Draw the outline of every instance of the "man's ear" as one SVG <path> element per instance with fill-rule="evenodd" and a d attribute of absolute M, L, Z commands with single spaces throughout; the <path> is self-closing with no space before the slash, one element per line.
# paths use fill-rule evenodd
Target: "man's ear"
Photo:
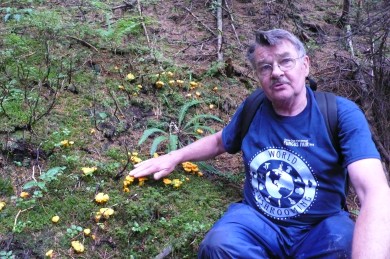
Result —
<path fill-rule="evenodd" d="M 309 75 L 310 69 L 310 58 L 306 55 L 307 56 L 303 57 L 303 65 L 305 77 L 307 77 Z"/>

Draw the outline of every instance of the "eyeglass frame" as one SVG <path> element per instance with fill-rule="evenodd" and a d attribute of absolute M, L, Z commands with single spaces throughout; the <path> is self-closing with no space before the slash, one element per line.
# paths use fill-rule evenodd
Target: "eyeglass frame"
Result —
<path fill-rule="evenodd" d="M 295 58 L 285 57 L 280 60 L 276 62 L 276 64 L 281 71 L 284 72 L 291 70 L 296 67 L 297 60 L 301 59 L 302 58 L 306 56 L 305 55 Z M 262 65 L 261 63 L 261 68 L 264 68 L 265 66 L 269 66 L 267 67 L 271 69 L 265 73 L 265 71 L 261 72 L 259 70 L 259 65 L 256 66 L 256 73 L 259 73 L 262 77 L 269 76 L 272 74 L 274 67 L 274 65 L 269 63 L 263 63 Z M 293 64 L 287 68 L 280 64 L 280 62 L 287 61 L 285 60 L 293 62 Z"/>

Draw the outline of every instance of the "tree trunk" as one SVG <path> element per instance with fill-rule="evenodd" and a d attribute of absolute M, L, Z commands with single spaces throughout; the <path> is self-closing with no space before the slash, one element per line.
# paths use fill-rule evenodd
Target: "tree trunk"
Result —
<path fill-rule="evenodd" d="M 337 23 L 338 27 L 343 28 L 348 22 L 349 18 L 349 14 L 350 10 L 351 0 L 343 0 L 343 7 L 342 14 Z"/>

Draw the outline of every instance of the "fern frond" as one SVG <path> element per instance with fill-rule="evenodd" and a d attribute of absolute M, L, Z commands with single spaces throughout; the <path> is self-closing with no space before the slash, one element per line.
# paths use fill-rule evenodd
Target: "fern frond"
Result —
<path fill-rule="evenodd" d="M 205 131 L 207 131 L 212 134 L 215 133 L 215 130 L 212 128 L 208 126 L 201 126 L 199 125 L 196 127 Z"/>
<path fill-rule="evenodd" d="M 173 151 L 178 149 L 179 140 L 177 135 L 173 134 L 171 134 L 169 138 L 169 147 L 168 152 Z"/>
<path fill-rule="evenodd" d="M 150 154 L 152 157 L 154 153 L 156 153 L 158 147 L 163 141 L 167 141 L 168 139 L 168 137 L 166 136 L 160 136 L 156 138 L 153 141 L 152 145 L 150 149 Z"/>
<path fill-rule="evenodd" d="M 145 142 L 148 137 L 155 133 L 167 134 L 166 132 L 160 129 L 156 128 L 151 128 L 146 130 L 145 130 L 138 143 L 138 145 L 140 145 L 144 142 Z"/>
<path fill-rule="evenodd" d="M 200 114 L 195 116 L 188 121 L 183 128 L 183 130 L 187 129 L 188 128 L 192 125 L 194 125 L 202 119 L 211 119 L 220 122 L 224 122 L 220 118 L 214 115 L 208 114 Z"/>
<path fill-rule="evenodd" d="M 202 103 L 202 101 L 197 100 L 193 100 L 183 105 L 180 111 L 178 119 L 178 126 L 180 127 L 187 113 L 188 109 L 192 106 Z"/>

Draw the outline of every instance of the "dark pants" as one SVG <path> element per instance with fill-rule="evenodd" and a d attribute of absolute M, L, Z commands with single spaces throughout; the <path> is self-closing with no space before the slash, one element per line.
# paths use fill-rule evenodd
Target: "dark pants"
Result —
<path fill-rule="evenodd" d="M 198 254 L 198 258 L 221 258 L 225 259 L 230 258 L 305 258 L 351 258 L 351 252 L 354 223 L 349 217 L 347 212 L 343 211 L 336 215 L 329 217 L 318 224 L 314 226 L 303 226 L 285 227 L 276 225 L 260 213 L 246 204 L 240 203 L 231 204 L 228 210 L 223 216 L 211 229 L 205 237 L 200 246 Z"/>

